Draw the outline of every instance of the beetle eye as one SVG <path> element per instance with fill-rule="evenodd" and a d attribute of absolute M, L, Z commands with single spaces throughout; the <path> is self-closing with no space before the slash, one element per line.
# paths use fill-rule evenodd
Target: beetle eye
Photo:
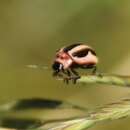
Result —
<path fill-rule="evenodd" d="M 59 71 L 60 63 L 56 62 L 54 62 L 53 66 L 52 64 L 52 69 L 56 71 Z"/>

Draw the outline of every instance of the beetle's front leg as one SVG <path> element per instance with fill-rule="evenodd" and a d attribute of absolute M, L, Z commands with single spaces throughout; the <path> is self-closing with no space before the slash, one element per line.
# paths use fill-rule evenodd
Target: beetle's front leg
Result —
<path fill-rule="evenodd" d="M 76 84 L 77 79 L 81 78 L 80 77 L 79 75 L 74 69 L 70 68 L 67 70 L 68 77 L 68 81 L 71 80 L 72 80 L 73 84 Z"/>
<path fill-rule="evenodd" d="M 52 74 L 52 76 L 55 76 L 53 77 L 58 76 L 59 72 L 60 71 L 54 71 Z"/>
<path fill-rule="evenodd" d="M 71 81 L 75 84 L 78 78 L 79 79 L 80 78 L 79 74 L 73 69 L 69 68 L 66 70 L 62 70 L 62 72 L 66 75 L 68 76 L 66 77 L 64 77 L 64 82 L 68 84 L 70 79 L 71 80 L 73 80 Z"/>
<path fill-rule="evenodd" d="M 63 78 L 64 77 L 62 73 L 58 72 L 53 72 L 52 74 L 54 77 L 59 76 L 57 77 Z"/>
<path fill-rule="evenodd" d="M 64 82 L 68 84 L 69 82 L 70 79 L 71 81 L 71 71 L 70 73 L 69 69 L 65 70 L 63 68 L 62 72 L 64 75 L 63 80 L 64 78 Z"/>

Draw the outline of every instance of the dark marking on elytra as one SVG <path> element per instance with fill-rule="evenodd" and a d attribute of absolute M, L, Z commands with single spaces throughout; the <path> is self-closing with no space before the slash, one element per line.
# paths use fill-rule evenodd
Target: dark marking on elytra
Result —
<path fill-rule="evenodd" d="M 82 45 L 81 43 L 77 43 L 73 44 L 69 46 L 65 47 L 63 51 L 66 52 L 67 52 L 77 46 Z"/>
<path fill-rule="evenodd" d="M 78 57 L 83 57 L 87 56 L 88 52 L 90 52 L 94 55 L 96 56 L 96 55 L 95 51 L 89 48 L 87 48 L 82 50 L 81 50 L 77 52 L 75 52 L 71 55 Z"/>

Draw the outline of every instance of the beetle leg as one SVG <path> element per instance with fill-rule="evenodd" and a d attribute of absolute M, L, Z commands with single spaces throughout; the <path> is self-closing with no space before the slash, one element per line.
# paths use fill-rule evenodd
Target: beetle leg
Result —
<path fill-rule="evenodd" d="M 51 74 L 54 76 L 57 76 L 59 72 L 55 71 Z"/>
<path fill-rule="evenodd" d="M 58 71 L 54 72 L 51 74 L 55 77 L 56 76 L 63 77 L 63 75 Z"/>
<path fill-rule="evenodd" d="M 53 72 L 53 74 L 51 75 L 56 76 L 60 76 L 58 77 L 63 78 L 63 80 L 67 85 L 69 83 L 70 77 L 66 77 L 64 76 L 68 74 L 63 70 L 61 72 L 63 73 L 57 72 Z"/>
<path fill-rule="evenodd" d="M 94 66 L 92 72 L 92 74 L 96 74 L 97 68 L 98 67 Z"/>
<path fill-rule="evenodd" d="M 71 77 L 72 75 L 71 71 L 68 69 L 67 72 L 68 77 Z"/>
<path fill-rule="evenodd" d="M 78 72 L 77 72 L 73 69 L 71 68 L 72 73 L 76 76 L 79 76 Z"/>
<path fill-rule="evenodd" d="M 76 84 L 77 79 L 81 78 L 80 77 L 78 73 L 78 71 L 77 73 L 74 69 L 70 68 L 70 69 L 74 76 L 71 77 L 73 83 Z"/>
<path fill-rule="evenodd" d="M 62 70 L 62 73 L 68 76 L 69 77 L 71 77 L 71 72 L 68 70 Z"/>
<path fill-rule="evenodd" d="M 58 72 L 53 72 L 53 74 L 51 74 L 55 77 L 58 76 L 62 78 L 63 78 L 63 74 L 59 73 L 60 72 L 56 73 Z"/>
<path fill-rule="evenodd" d="M 62 72 L 65 76 L 66 75 L 68 76 L 63 78 L 65 83 L 68 84 L 70 79 L 71 79 L 71 72 L 68 70 L 62 70 Z"/>
<path fill-rule="evenodd" d="M 69 84 L 69 80 L 73 80 L 71 81 L 75 84 L 78 78 L 79 80 L 80 76 L 79 75 L 74 69 L 70 68 L 66 70 L 62 70 L 61 72 L 65 75 L 62 75 L 58 73 L 57 75 L 59 76 L 59 74 L 61 78 L 62 76 L 64 81 L 66 84 Z M 66 78 L 66 76 L 67 76 L 67 77 Z"/>
<path fill-rule="evenodd" d="M 66 75 L 69 76 L 64 78 L 64 82 L 68 84 L 70 79 L 71 80 L 73 80 L 71 81 L 75 84 L 77 79 L 79 79 L 80 78 L 77 72 L 74 70 L 70 68 L 69 68 L 66 70 L 61 71 Z"/>
<path fill-rule="evenodd" d="M 103 77 L 101 73 L 99 72 L 97 72 L 97 67 L 95 65 L 94 68 L 92 72 L 92 74 L 96 75 L 102 78 Z"/>
<path fill-rule="evenodd" d="M 81 77 L 79 76 L 73 76 L 72 78 L 71 76 L 72 83 L 75 84 L 76 84 L 77 80 Z"/>
<path fill-rule="evenodd" d="M 63 79 L 66 84 L 69 84 L 70 77 L 64 77 Z"/>

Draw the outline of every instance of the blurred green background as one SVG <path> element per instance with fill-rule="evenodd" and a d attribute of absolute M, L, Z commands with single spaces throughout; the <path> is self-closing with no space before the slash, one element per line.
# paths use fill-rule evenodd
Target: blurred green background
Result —
<path fill-rule="evenodd" d="M 30 69 L 25 66 L 29 64 L 39 64 L 48 65 L 50 68 L 56 50 L 61 47 L 76 42 L 84 42 L 92 46 L 96 51 L 100 61 L 98 65 L 98 71 L 103 72 L 116 73 L 124 75 L 130 75 L 130 58 L 129 60 L 130 52 L 130 9 L 129 7 L 130 1 L 126 0 L 79 0 L 41 0 L 1 0 L 0 3 L 0 80 L 0 103 L 4 103 L 12 100 L 24 98 L 36 97 L 58 99 L 62 99 L 84 106 L 93 108 L 110 102 L 119 100 L 124 97 L 129 96 L 130 98 L 130 93 L 128 88 L 123 88 L 111 86 L 99 85 L 92 85 L 88 84 L 88 86 L 80 85 L 73 85 L 71 84 L 67 85 L 60 81 L 55 80 L 52 76 L 52 70 Z M 130 118 L 122 120 L 112 121 L 108 123 L 101 123 L 89 129 L 94 130 L 105 130 L 109 129 L 114 130 L 123 130 L 121 129 L 129 130 L 130 128 L 129 122 Z"/>

